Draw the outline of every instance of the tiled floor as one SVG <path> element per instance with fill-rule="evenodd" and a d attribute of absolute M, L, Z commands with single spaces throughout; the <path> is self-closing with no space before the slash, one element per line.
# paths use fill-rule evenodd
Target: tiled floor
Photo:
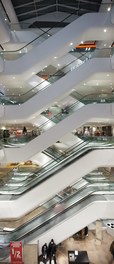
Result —
<path fill-rule="evenodd" d="M 57 264 L 68 264 L 68 250 L 79 250 L 77 251 L 83 250 L 88 252 L 88 256 L 89 258 L 90 264 L 114 264 L 113 258 L 109 250 L 110 248 L 111 243 L 114 239 L 113 237 L 108 234 L 106 230 L 103 230 L 103 238 L 101 244 L 98 245 L 96 238 L 95 231 L 93 230 L 89 230 L 88 237 L 87 237 L 83 240 L 75 240 L 75 239 L 71 237 L 64 241 L 58 249 L 57 252 Z"/>

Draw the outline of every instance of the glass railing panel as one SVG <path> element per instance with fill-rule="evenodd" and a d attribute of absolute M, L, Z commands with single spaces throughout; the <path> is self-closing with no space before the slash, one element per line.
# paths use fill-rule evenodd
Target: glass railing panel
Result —
<path fill-rule="evenodd" d="M 82 178 L 84 179 L 88 182 L 93 184 L 94 183 L 108 183 L 112 184 L 110 183 L 114 184 L 114 177 L 112 173 L 109 169 L 105 168 L 100 168 L 96 171 L 92 172 Z"/>
<path fill-rule="evenodd" d="M 105 201 L 105 196 L 101 195 L 96 195 L 92 196 L 92 193 L 88 194 L 88 196 L 84 197 L 82 197 L 84 198 L 76 203 L 74 200 L 72 203 L 62 205 L 61 208 L 61 212 L 59 211 L 58 213 L 53 211 L 53 208 L 50 212 L 50 210 L 43 215 L 35 219 L 31 222 L 28 223 L 20 228 L 18 228 L 14 231 L 12 233 L 4 232 L 0 234 L 0 238 L 2 246 L 1 256 L 1 259 L 4 255 L 6 258 L 6 255 L 3 253 L 7 252 L 7 257 L 9 255 L 9 251 L 8 249 L 10 241 L 22 240 L 26 243 L 42 234 L 47 230 L 48 230 L 53 227 L 57 224 L 59 224 L 71 216 L 77 213 L 79 213 L 77 212 L 85 207 L 86 207 L 91 203 L 95 201 Z"/>
<path fill-rule="evenodd" d="M 44 78 L 41 78 L 41 82 L 36 86 L 30 89 L 25 93 L 22 94 L 22 93 L 21 89 L 18 95 L 13 95 L 7 94 L 7 96 L 2 95 L 1 99 L 1 103 L 4 104 L 21 104 L 28 100 L 39 92 L 44 90 L 45 89 L 53 83 L 64 76 L 71 71 L 77 68 L 89 59 L 91 59 L 93 56 L 94 52 L 88 53 L 89 52 L 85 52 L 83 55 L 82 53 L 78 59 L 74 57 L 74 60 L 60 69 L 58 70 L 53 74 L 47 73 L 47 71 L 45 67 L 42 71 L 42 72 L 37 73 L 37 75 L 42 76 L 44 76 Z M 105 56 L 109 57 L 112 53 L 113 55 L 113 48 L 108 48 L 110 49 L 105 49 L 98 51 L 100 50 L 95 50 L 96 52 L 95 58 L 99 57 L 100 56 L 99 53 L 101 53 L 101 57 Z M 51 66 L 52 65 L 49 65 L 49 69 Z M 91 54 L 92 53 L 92 56 L 90 56 Z"/>
<path fill-rule="evenodd" d="M 36 136 L 28 133 L 25 135 L 20 135 L 18 136 L 14 135 L 13 137 L 11 136 L 4 138 L 0 139 L 0 145 L 6 147 L 17 147 L 22 146 L 34 139 Z"/>
<path fill-rule="evenodd" d="M 23 186 L 19 187 L 17 186 L 12 192 L 11 187 L 11 186 L 5 185 L 5 190 L 3 190 L 3 186 L 1 189 L 0 187 L 0 193 L 3 194 L 13 194 L 18 195 L 28 190 L 30 189 L 28 188 L 32 188 L 46 179 L 50 177 L 50 173 L 52 177 L 52 175 L 59 169 L 59 170 L 62 169 L 63 166 L 70 163 L 71 162 L 75 161 L 75 159 L 85 154 L 87 154 L 88 151 L 92 151 L 95 147 L 95 149 L 113 148 L 113 144 L 107 145 L 107 143 L 100 143 L 99 145 L 99 142 L 97 143 L 89 144 L 89 140 L 88 142 L 81 142 L 77 147 L 77 145 L 67 149 L 63 155 L 57 159 L 53 161 L 48 162 L 48 164 L 44 164 L 44 166 L 34 173 L 33 173 L 31 181 L 29 182 L 26 181 Z"/>
<path fill-rule="evenodd" d="M 3 147 L 20 147 L 26 144 L 37 137 L 38 136 L 39 136 L 46 131 L 61 121 L 66 118 L 82 106 L 82 104 L 81 103 L 77 101 L 68 107 L 61 109 L 61 112 L 56 115 L 49 115 L 49 111 L 45 110 L 47 111 L 42 112 L 42 116 L 43 115 L 47 118 L 49 118 L 37 128 L 37 131 L 34 135 L 34 131 L 31 131 L 31 133 L 27 133 L 25 136 L 24 134 L 19 136 L 13 135 L 5 136 L 4 138 L 3 133 L 0 137 L 0 145 L 1 149 Z"/>
<path fill-rule="evenodd" d="M 59 215 L 59 222 L 57 220 L 57 223 L 59 223 L 65 219 L 71 215 L 72 215 L 70 211 L 69 210 L 73 209 L 73 212 L 77 213 L 78 210 L 82 204 L 83 202 L 85 207 L 86 203 L 86 199 L 89 197 L 91 202 L 91 195 L 94 194 L 100 190 L 101 192 L 102 190 L 104 195 L 110 188 L 109 186 L 104 188 L 106 189 L 104 191 L 102 187 L 101 188 L 97 185 L 96 187 L 95 184 L 91 186 L 88 185 L 88 187 L 83 189 L 84 190 L 79 191 L 71 196 L 66 198 L 61 202 L 59 204 L 60 206 L 58 211 L 56 205 L 57 204 L 52 204 L 52 202 L 45 212 L 38 216 L 33 219 L 26 224 L 16 229 L 8 234 L 7 233 L 5 234 L 4 232 L 4 237 L 1 232 L 1 235 L 2 243 L 7 243 L 12 240 L 12 238 L 16 240 L 20 238 L 20 237 L 24 237 L 29 234 L 34 232 L 37 228 L 40 228 L 44 223 L 45 225 L 49 222 L 47 221 L 53 221 L 53 219 Z M 51 227 L 55 225 L 54 221 L 51 226 Z M 114 185 L 112 189 L 114 192 Z M 68 212 L 67 214 L 66 216 L 66 212 Z M 62 214 L 62 218 L 61 220 L 61 216 Z M 78 205 L 78 209 L 77 207 Z"/>
<path fill-rule="evenodd" d="M 101 91 L 101 94 L 100 92 L 87 94 L 85 95 L 80 94 L 79 92 L 75 91 L 70 94 L 72 97 L 86 105 L 88 104 L 97 103 L 110 103 L 114 102 L 114 93 L 112 89 L 109 93 L 108 91 L 106 92 Z"/>
<path fill-rule="evenodd" d="M 61 155 L 59 158 L 53 161 L 51 161 L 43 165 L 43 167 L 41 167 L 34 172 L 34 173 L 27 175 L 27 180 L 29 176 L 33 178 L 31 180 L 29 184 L 27 181 L 26 181 L 22 188 L 21 188 L 23 192 L 26 188 L 27 189 L 31 186 L 33 186 L 30 184 L 36 185 L 37 182 L 42 182 L 41 181 L 41 180 L 45 180 L 49 176 L 52 171 L 54 172 L 56 169 L 61 167 L 61 162 L 63 162 L 64 158 L 65 160 L 67 155 L 67 159 L 68 159 L 68 155 L 66 152 L 66 155 Z M 0 193 L 2 194 L 4 194 L 2 193 L 7 194 L 7 190 L 9 194 L 10 192 L 11 194 L 11 188 L 9 188 L 8 183 L 7 181 L 7 185 L 4 186 L 4 191 L 3 189 L 3 185 L 1 189 L 0 187 Z M 17 172 L 15 175 L 15 172 L 11 172 L 13 173 L 7 174 L 8 178 L 8 179 L 12 177 L 14 178 L 14 175 L 16 178 L 17 174 Z M 78 151 L 81 147 L 81 145 L 78 145 L 77 150 Z M 16 193 L 18 192 L 20 188 L 17 187 Z M 73 153 L 73 148 L 72 148 L 71 152 L 72 156 L 74 152 Z M 87 143 L 83 143 L 83 145 L 85 144 Z M 37 181 L 36 180 L 37 177 Z M 70 155 L 70 152 L 69 153 Z M 21 173 L 20 174 L 21 176 Z"/>

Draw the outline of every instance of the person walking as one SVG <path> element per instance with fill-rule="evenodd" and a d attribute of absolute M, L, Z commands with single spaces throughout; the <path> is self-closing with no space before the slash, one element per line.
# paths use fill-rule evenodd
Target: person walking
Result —
<path fill-rule="evenodd" d="M 51 240 L 48 247 L 49 253 L 49 263 L 51 264 L 52 260 L 54 261 L 54 264 L 56 264 L 56 245 L 53 239 L 51 239 Z"/>
<path fill-rule="evenodd" d="M 47 262 L 48 252 L 48 247 L 46 242 L 42 247 L 42 254 L 43 262 L 46 263 Z"/>

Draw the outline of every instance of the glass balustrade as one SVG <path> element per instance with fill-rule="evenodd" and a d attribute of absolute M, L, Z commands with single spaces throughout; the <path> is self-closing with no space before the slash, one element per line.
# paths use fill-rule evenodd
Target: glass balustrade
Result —
<path fill-rule="evenodd" d="M 110 103 L 114 102 L 114 94 L 113 90 L 110 92 L 109 93 L 107 88 L 107 92 L 105 92 L 101 91 L 101 93 L 95 92 L 97 93 L 91 93 L 84 95 L 80 94 L 80 93 L 75 91 L 70 94 L 72 97 L 86 105 L 88 104 L 97 103 Z"/>
<path fill-rule="evenodd" d="M 58 151 L 54 153 L 53 149 L 51 146 L 51 150 L 53 154 L 53 159 L 47 163 L 40 167 L 36 168 L 34 172 L 27 171 L 23 168 L 22 172 L 19 166 L 14 169 L 9 173 L 7 173 L 5 177 L 6 177 L 7 181 L 1 183 L 0 190 L 0 194 L 2 195 L 6 195 L 6 199 L 7 199 L 7 195 L 10 194 L 10 199 L 14 199 L 18 198 L 18 196 L 46 180 L 58 171 L 62 170 L 63 167 L 68 165 L 75 161 L 82 156 L 95 149 L 110 149 L 114 148 L 114 144 L 110 142 L 102 141 L 95 142 L 93 141 L 84 141 L 80 140 L 78 143 L 71 147 L 67 149 L 62 153 Z M 45 153 L 46 155 L 46 151 L 45 149 Z"/>
<path fill-rule="evenodd" d="M 47 207 L 47 202 L 43 204 L 44 208 L 45 208 L 43 212 L 39 215 L 35 217 L 30 221 L 29 221 L 25 224 L 15 229 L 11 232 L 0 232 L 0 239 L 1 243 L 4 248 L 8 247 L 8 243 L 10 243 L 10 241 L 14 241 L 22 239 L 25 242 L 30 241 L 30 239 L 34 237 L 34 238 L 48 230 L 58 224 L 75 214 L 79 212 L 78 211 L 86 206 L 88 206 L 91 202 L 96 201 L 105 201 L 105 199 L 104 195 L 111 192 L 111 196 L 114 191 L 114 184 L 108 184 L 110 185 L 105 184 L 101 185 L 97 184 L 89 184 L 89 183 L 85 186 L 84 186 L 78 190 L 76 190 L 71 194 L 66 197 L 61 199 L 61 201 L 56 200 L 53 204 L 48 201 L 48 205 Z"/>
<path fill-rule="evenodd" d="M 80 56 L 78 51 L 77 54 L 78 59 L 73 56 L 72 61 L 63 67 L 61 69 L 59 66 L 59 70 L 54 69 L 54 73 L 49 73 L 49 69 L 51 68 L 52 70 L 52 65 L 50 65 L 38 73 L 37 74 L 40 78 L 41 76 L 41 82 L 38 82 L 40 83 L 27 91 L 28 92 L 23 93 L 22 94 L 21 89 L 18 94 L 12 93 L 14 94 L 10 94 L 7 92 L 8 93 L 4 96 L 5 95 L 1 95 L 0 100 L 1 104 L 7 104 L 5 105 L 12 104 L 21 104 L 28 100 L 32 97 L 36 95 L 38 93 L 44 90 L 52 84 L 64 76 L 68 73 L 72 71 L 80 66 L 89 59 L 101 57 L 109 57 L 113 55 L 113 46 L 112 48 L 106 49 L 96 49 L 93 51 L 86 51 L 82 54 L 81 52 Z M 74 51 L 71 52 L 74 53 Z"/>
<path fill-rule="evenodd" d="M 27 133 L 26 135 L 21 135 L 15 136 L 17 135 L 12 135 L 8 137 L 3 137 L 3 135 L 0 135 L 0 146 L 1 148 L 6 147 L 20 147 L 24 145 L 34 139 L 38 136 L 45 132 L 49 129 L 74 113 L 79 109 L 84 106 L 85 102 L 86 98 L 91 97 L 91 101 L 89 100 L 90 101 L 86 101 L 86 105 L 88 103 L 88 104 L 93 103 L 93 101 L 97 103 L 101 103 L 101 99 L 99 101 L 99 96 L 101 97 L 102 95 L 98 93 L 94 94 L 89 94 L 85 96 L 83 96 L 76 92 L 73 92 L 69 95 L 76 99 L 76 102 L 75 102 L 64 107 L 64 108 L 56 106 L 56 110 L 59 112 L 56 114 L 52 112 L 54 111 L 50 111 L 50 108 L 42 112 L 41 115 L 43 115 L 46 119 L 37 129 L 37 133 L 34 133 L 34 131 L 31 131 L 31 133 Z M 107 141 L 107 139 L 109 143 L 110 139 L 112 144 L 113 138 L 109 137 L 89 137 L 89 140 L 100 141 Z M 114 94 L 110 93 L 107 93 L 107 97 L 105 101 L 102 102 L 103 103 L 110 103 L 114 101 Z M 82 138 L 80 139 L 87 140 L 87 137 L 81 136 L 79 135 L 77 136 Z"/>

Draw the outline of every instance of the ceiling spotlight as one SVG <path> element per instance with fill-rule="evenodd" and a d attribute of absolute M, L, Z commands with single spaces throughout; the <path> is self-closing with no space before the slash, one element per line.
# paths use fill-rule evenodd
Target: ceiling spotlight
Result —
<path fill-rule="evenodd" d="M 106 27 L 104 30 L 105 34 L 107 31 Z"/>
<path fill-rule="evenodd" d="M 111 9 L 111 7 L 108 7 L 107 9 L 108 13 Z"/>

